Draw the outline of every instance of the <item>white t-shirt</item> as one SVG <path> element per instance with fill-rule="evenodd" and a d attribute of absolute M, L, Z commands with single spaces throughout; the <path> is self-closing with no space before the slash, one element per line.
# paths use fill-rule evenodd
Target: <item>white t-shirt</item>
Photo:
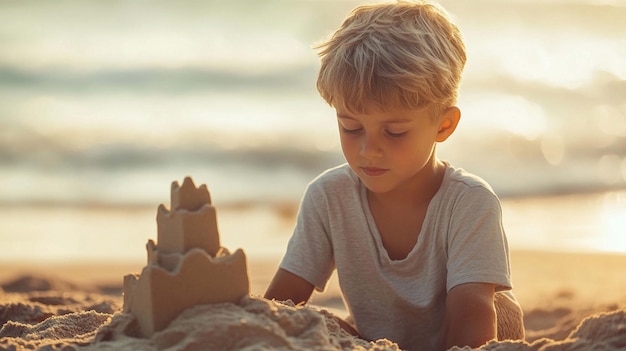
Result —
<path fill-rule="evenodd" d="M 361 336 L 371 340 L 386 338 L 399 344 L 402 348 L 414 350 L 430 350 L 438 348 L 443 325 L 447 292 L 459 284 L 477 282 L 497 284 L 497 291 L 511 290 L 508 246 L 501 220 L 501 209 L 499 200 L 487 183 L 478 177 L 446 163 L 446 171 L 440 188 L 431 201 L 415 246 L 403 260 L 393 260 L 389 258 L 368 205 L 366 188 L 347 164 L 326 171 L 310 183 L 302 200 L 295 229 L 280 267 L 305 279 L 319 290 L 323 290 L 335 267 L 345 303 Z"/>

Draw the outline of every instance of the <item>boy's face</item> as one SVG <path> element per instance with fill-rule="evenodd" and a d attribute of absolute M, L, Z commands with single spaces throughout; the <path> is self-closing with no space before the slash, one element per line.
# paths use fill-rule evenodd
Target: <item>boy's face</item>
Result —
<path fill-rule="evenodd" d="M 428 162 L 433 154 L 436 142 L 441 141 L 441 121 L 433 119 L 429 109 L 415 110 L 402 110 L 382 111 L 377 108 L 368 108 L 366 113 L 358 114 L 351 113 L 339 104 L 336 108 L 341 144 L 344 155 L 349 165 L 369 190 L 375 193 L 385 193 L 395 190 L 409 190 L 414 183 L 420 181 L 422 172 L 428 164 L 434 164 Z"/>

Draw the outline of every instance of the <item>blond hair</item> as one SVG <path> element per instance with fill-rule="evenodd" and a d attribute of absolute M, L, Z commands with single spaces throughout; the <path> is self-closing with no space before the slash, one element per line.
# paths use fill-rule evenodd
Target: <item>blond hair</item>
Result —
<path fill-rule="evenodd" d="M 440 6 L 423 1 L 417 2 L 398 1 L 398 3 L 361 6 L 353 10 L 329 40 L 316 46 L 320 50 L 321 64 L 316 87 L 328 104 L 335 107 L 339 102 L 352 112 L 365 112 L 365 107 L 373 103 L 382 110 L 397 108 L 412 110 L 437 105 L 446 109 L 456 103 L 461 74 L 466 61 L 465 47 L 459 30 Z"/>

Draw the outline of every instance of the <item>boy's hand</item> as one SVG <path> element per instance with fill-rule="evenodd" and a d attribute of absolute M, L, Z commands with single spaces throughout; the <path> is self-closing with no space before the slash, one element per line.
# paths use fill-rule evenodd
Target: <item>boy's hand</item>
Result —
<path fill-rule="evenodd" d="M 476 348 L 497 337 L 497 322 L 494 302 L 495 286 L 492 284 L 480 283 L 467 283 L 454 287 L 448 294 L 446 301 L 446 320 L 445 343 L 446 349 L 456 346 L 461 347 L 468 346 Z"/>
<path fill-rule="evenodd" d="M 264 298 L 280 301 L 290 300 L 297 305 L 306 303 L 309 299 L 313 291 L 314 287 L 312 284 L 300 277 L 288 271 L 279 268 L 266 292 Z M 353 326 L 344 320 L 335 316 L 334 318 L 340 327 L 351 335 L 359 337 L 360 336 Z"/>
<path fill-rule="evenodd" d="M 264 296 L 266 299 L 274 299 L 278 301 L 283 301 L 290 300 L 297 305 L 308 301 L 313 291 L 314 286 L 306 280 L 288 271 L 279 268 L 270 284 Z"/>
<path fill-rule="evenodd" d="M 356 329 L 349 323 L 345 320 L 341 318 L 335 316 L 334 318 L 335 320 L 343 330 L 350 334 L 350 335 L 355 336 L 359 338 L 362 338 Z"/>

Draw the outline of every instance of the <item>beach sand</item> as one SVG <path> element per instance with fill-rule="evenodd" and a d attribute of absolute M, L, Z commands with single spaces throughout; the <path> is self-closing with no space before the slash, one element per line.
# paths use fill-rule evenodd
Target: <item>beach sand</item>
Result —
<path fill-rule="evenodd" d="M 245 298 L 237 305 L 231 304 L 198 306 L 188 310 L 167 328 L 150 339 L 141 339 L 133 336 L 132 317 L 121 313 L 122 278 L 125 274 L 139 272 L 145 262 L 109 263 L 78 262 L 68 263 L 29 263 L 0 265 L 0 350 L 36 349 L 55 350 L 91 349 L 98 350 L 132 349 L 141 350 L 262 349 L 363 349 L 395 350 L 398 346 L 388 341 L 368 342 L 353 338 L 342 331 L 323 309 L 345 318 L 345 312 L 335 278 L 324 293 L 314 293 L 310 307 L 288 306 L 260 299 L 276 268 L 278 260 L 250 258 L 248 266 L 251 285 L 251 298 Z M 591 349 L 613 350 L 626 349 L 626 255 L 532 251 L 512 251 L 511 256 L 515 292 L 524 310 L 527 335 L 526 342 L 495 342 L 485 345 L 482 349 L 557 350 Z"/>

